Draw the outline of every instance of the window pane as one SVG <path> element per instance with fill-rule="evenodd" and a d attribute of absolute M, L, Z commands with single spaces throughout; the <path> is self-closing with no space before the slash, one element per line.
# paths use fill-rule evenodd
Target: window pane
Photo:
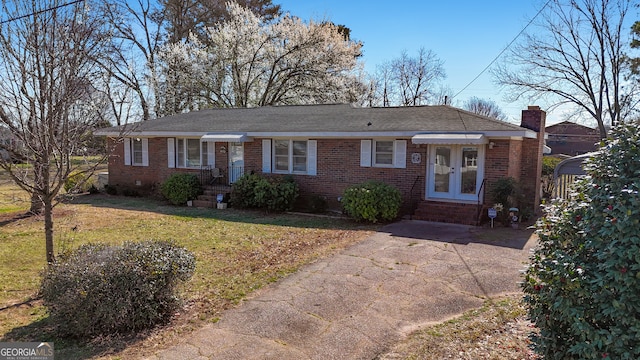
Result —
<path fill-rule="evenodd" d="M 286 156 L 288 156 L 289 141 L 287 140 L 276 140 L 274 143 L 275 151 L 275 155 Z"/>
<path fill-rule="evenodd" d="M 200 143 L 199 139 L 187 139 L 187 167 L 196 167 L 200 166 Z"/>
<path fill-rule="evenodd" d="M 306 172 L 306 157 L 300 157 L 294 156 L 293 161 L 293 170 L 297 172 Z"/>
<path fill-rule="evenodd" d="M 142 164 L 143 160 L 142 159 L 142 140 L 140 139 L 132 139 L 132 154 L 133 156 L 132 163 L 138 165 Z"/>
<path fill-rule="evenodd" d="M 177 139 L 177 163 L 178 167 L 185 167 L 185 140 L 183 139 Z"/>
<path fill-rule="evenodd" d="M 375 165 L 393 165 L 393 149 L 394 141 L 375 141 Z"/>
<path fill-rule="evenodd" d="M 288 156 L 275 156 L 275 169 L 279 171 L 288 171 L 289 165 Z"/>
<path fill-rule="evenodd" d="M 202 142 L 202 158 L 203 156 L 202 163 L 204 165 L 208 165 L 208 142 L 204 141 L 206 142 Z M 212 143 L 211 146 L 214 146 L 214 143 Z"/>
<path fill-rule="evenodd" d="M 477 148 L 471 147 L 466 147 L 462 149 L 461 185 L 460 192 L 464 194 L 475 194 L 477 185 L 477 164 L 478 152 Z"/>
<path fill-rule="evenodd" d="M 435 192 L 441 192 L 448 193 L 449 189 L 451 166 L 451 149 L 448 147 L 436 147 L 435 172 Z"/>
<path fill-rule="evenodd" d="M 307 150 L 307 142 L 305 141 L 293 141 L 293 155 L 296 156 L 306 156 Z"/>

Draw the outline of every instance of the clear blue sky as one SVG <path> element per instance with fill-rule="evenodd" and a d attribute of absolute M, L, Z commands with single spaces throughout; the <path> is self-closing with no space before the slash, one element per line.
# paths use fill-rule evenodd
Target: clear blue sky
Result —
<path fill-rule="evenodd" d="M 327 20 L 350 27 L 352 39 L 364 42 L 364 60 L 367 71 L 374 71 L 377 65 L 398 56 L 405 49 L 409 55 L 414 55 L 420 47 L 433 51 L 443 61 L 447 76 L 445 82 L 456 95 L 479 74 L 518 34 L 537 13 L 543 2 L 535 0 L 460 0 L 456 1 L 406 0 L 385 1 L 367 0 L 276 0 L 272 3 L 281 4 L 282 10 L 306 20 Z M 453 105 L 461 107 L 463 102 L 472 96 L 495 101 L 513 122 L 519 122 L 521 110 L 532 104 L 522 101 L 515 103 L 507 103 L 495 84 L 490 73 L 486 72 L 455 98 Z M 553 113 L 549 113 L 547 123 L 557 122 Z"/>

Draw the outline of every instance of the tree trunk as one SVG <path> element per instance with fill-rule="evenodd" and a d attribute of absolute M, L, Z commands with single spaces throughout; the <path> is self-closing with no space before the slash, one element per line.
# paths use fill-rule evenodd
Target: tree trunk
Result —
<path fill-rule="evenodd" d="M 53 219 L 52 212 L 53 208 L 52 203 L 50 199 L 45 199 L 44 204 L 44 222 L 45 230 L 46 252 L 46 259 L 49 266 L 55 262 L 54 252 L 53 231 Z"/>
<path fill-rule="evenodd" d="M 31 193 L 31 203 L 29 211 L 30 214 L 37 215 L 42 213 L 43 209 L 43 203 L 42 201 L 36 192 Z"/>

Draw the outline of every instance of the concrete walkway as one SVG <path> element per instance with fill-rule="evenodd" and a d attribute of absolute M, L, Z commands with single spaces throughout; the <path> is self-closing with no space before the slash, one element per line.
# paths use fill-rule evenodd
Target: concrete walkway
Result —
<path fill-rule="evenodd" d="M 224 313 L 221 321 L 198 330 L 181 343 L 150 358 L 154 360 L 187 359 L 374 359 L 406 334 L 426 324 L 445 320 L 472 308 L 481 306 L 484 300 L 501 294 L 519 292 L 520 272 L 536 239 L 527 230 L 499 229 L 501 234 L 507 232 L 509 239 L 501 241 L 481 241 L 475 236 L 478 231 L 494 231 L 465 226 L 413 221 L 401 221 L 387 226 L 374 235 L 334 256 L 310 264 L 294 274 L 255 293 L 240 306 Z"/>

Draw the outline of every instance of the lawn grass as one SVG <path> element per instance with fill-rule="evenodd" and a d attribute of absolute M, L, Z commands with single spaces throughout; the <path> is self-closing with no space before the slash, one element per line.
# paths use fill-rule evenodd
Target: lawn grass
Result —
<path fill-rule="evenodd" d="M 68 359 L 81 358 L 120 358 L 139 357 L 141 350 L 169 344 L 182 334 L 218 319 L 222 311 L 233 306 L 253 291 L 293 272 L 304 264 L 337 251 L 370 235 L 377 228 L 342 220 L 230 209 L 219 210 L 169 206 L 165 201 L 143 198 L 123 197 L 100 194 L 78 196 L 69 202 L 58 205 L 54 211 L 54 232 L 56 253 L 66 251 L 87 243 L 120 244 L 125 241 L 137 241 L 149 239 L 172 239 L 196 254 L 197 266 L 194 276 L 181 290 L 186 307 L 168 326 L 142 334 L 134 339 L 116 337 L 92 342 L 74 341 L 57 338 L 44 308 L 37 297 L 41 271 L 45 265 L 45 251 L 42 219 L 33 217 L 12 220 L 8 209 L 0 218 L 0 255 L 3 260 L 0 267 L 0 341 L 55 341 L 57 357 Z M 23 205 L 14 205 L 0 198 L 0 209 L 19 208 Z"/>

